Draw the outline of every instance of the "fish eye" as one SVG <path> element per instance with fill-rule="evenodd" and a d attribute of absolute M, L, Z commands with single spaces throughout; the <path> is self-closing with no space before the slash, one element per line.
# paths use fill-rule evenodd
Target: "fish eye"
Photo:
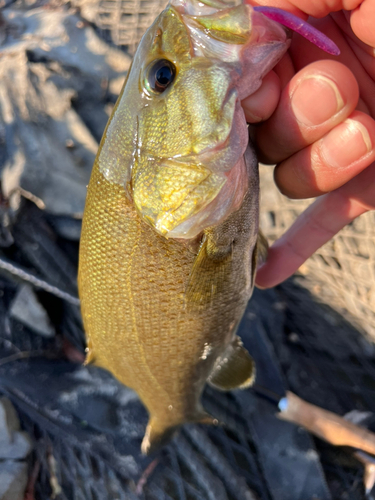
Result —
<path fill-rule="evenodd" d="M 147 86 L 154 92 L 161 93 L 165 91 L 173 82 L 175 78 L 176 74 L 176 68 L 174 64 L 170 61 L 166 59 L 162 59 L 153 62 L 150 66 L 147 73 L 146 82 Z"/>

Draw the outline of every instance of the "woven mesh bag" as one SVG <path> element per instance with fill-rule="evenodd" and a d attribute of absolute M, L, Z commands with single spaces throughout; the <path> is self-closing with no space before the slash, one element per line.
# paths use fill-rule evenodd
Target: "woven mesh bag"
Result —
<path fill-rule="evenodd" d="M 374 339 L 375 335 L 375 212 L 368 212 L 355 220 L 343 229 L 337 235 L 314 254 L 299 270 L 304 274 L 309 274 L 322 283 L 323 288 L 328 287 L 332 302 L 330 306 L 338 308 L 345 308 L 353 315 L 352 322 L 361 327 Z M 261 178 L 261 225 L 265 234 L 270 241 L 274 241 L 284 233 L 302 211 L 310 204 L 313 200 L 291 200 L 281 194 L 274 185 L 272 168 L 267 166 L 261 166 L 260 172 Z M 317 288 L 318 294 L 322 288 Z"/>
<path fill-rule="evenodd" d="M 136 47 L 147 28 L 152 24 L 158 13 L 162 11 L 167 4 L 167 0 L 100 0 L 97 5 L 97 11 L 95 21 L 96 25 L 102 30 L 108 31 L 114 44 L 120 46 L 126 46 L 129 53 L 134 54 Z"/>

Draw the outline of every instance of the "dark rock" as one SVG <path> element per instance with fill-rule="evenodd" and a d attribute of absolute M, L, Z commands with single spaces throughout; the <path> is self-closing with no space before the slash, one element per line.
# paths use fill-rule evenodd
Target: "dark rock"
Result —
<path fill-rule="evenodd" d="M 31 286 L 24 284 L 19 290 L 10 308 L 10 315 L 28 327 L 35 332 L 45 337 L 52 337 L 55 335 L 55 331 L 45 310 L 38 300 L 36 295 Z"/>

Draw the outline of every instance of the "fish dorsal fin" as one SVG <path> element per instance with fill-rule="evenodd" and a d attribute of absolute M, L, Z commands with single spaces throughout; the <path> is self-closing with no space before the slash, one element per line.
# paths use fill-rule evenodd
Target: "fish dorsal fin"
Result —
<path fill-rule="evenodd" d="M 237 335 L 236 337 L 216 364 L 213 371 L 208 380 L 209 384 L 218 389 L 225 391 L 239 388 L 243 389 L 249 387 L 254 383 L 256 371 L 255 368 L 255 362 L 244 347 L 240 338 Z"/>

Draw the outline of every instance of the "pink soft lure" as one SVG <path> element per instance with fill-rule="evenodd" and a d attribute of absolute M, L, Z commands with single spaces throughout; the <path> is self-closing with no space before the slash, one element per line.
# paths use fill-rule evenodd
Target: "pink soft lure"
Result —
<path fill-rule="evenodd" d="M 340 51 L 336 44 L 329 38 L 307 22 L 288 12 L 278 8 L 263 6 L 256 6 L 253 10 L 260 12 L 269 18 L 283 25 L 299 34 L 326 52 L 333 55 L 339 55 Z"/>

